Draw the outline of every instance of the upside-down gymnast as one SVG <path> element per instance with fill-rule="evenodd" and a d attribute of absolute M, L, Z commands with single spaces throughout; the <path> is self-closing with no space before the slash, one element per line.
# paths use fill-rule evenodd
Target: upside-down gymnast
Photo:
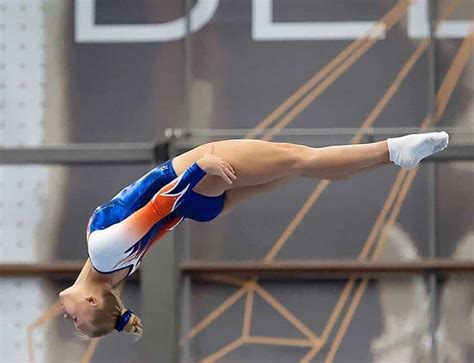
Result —
<path fill-rule="evenodd" d="M 160 165 L 118 193 L 113 199 L 97 208 L 92 215 L 87 226 L 88 258 L 74 284 L 59 294 L 64 316 L 74 321 L 75 327 L 84 334 L 91 337 L 103 336 L 115 330 L 141 336 L 143 332 L 141 320 L 131 310 L 124 307 L 120 297 L 122 282 L 136 270 L 149 248 L 162 236 L 173 229 L 185 218 L 203 222 L 211 221 L 223 212 L 230 210 L 239 202 L 295 177 L 308 177 L 329 180 L 340 180 L 369 169 L 391 163 L 404 168 L 413 168 L 424 158 L 447 147 L 449 136 L 444 132 L 414 134 L 374 143 L 313 148 L 302 145 L 251 140 L 230 140 L 214 142 L 202 145 Z"/>

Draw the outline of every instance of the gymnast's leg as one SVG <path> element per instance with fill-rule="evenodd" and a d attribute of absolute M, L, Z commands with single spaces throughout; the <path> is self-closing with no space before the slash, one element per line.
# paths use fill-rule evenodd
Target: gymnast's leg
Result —
<path fill-rule="evenodd" d="M 257 140 L 229 140 L 214 142 L 214 154 L 229 162 L 236 172 L 237 178 L 232 185 L 226 184 L 220 177 L 208 175 L 193 189 L 199 193 L 210 196 L 216 196 L 230 189 L 254 186 L 269 183 L 284 178 L 299 177 L 303 176 L 329 180 L 337 180 L 346 178 L 370 168 L 387 164 L 392 161 L 396 164 L 405 167 L 413 167 L 423 158 L 446 147 L 449 136 L 445 133 L 431 133 L 410 135 L 374 143 L 313 148 L 307 146 L 287 143 L 276 143 Z M 205 144 L 194 149 L 173 159 L 173 165 L 179 175 L 190 165 L 202 157 L 209 148 L 211 144 Z"/>

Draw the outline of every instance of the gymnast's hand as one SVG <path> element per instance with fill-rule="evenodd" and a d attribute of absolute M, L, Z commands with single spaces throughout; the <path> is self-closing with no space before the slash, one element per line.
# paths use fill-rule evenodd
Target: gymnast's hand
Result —
<path fill-rule="evenodd" d="M 213 154 L 214 148 L 212 144 L 209 149 L 202 158 L 197 161 L 198 166 L 206 172 L 206 174 L 219 176 L 230 185 L 233 181 L 237 179 L 235 172 L 231 165 L 226 161 L 217 155 Z"/>

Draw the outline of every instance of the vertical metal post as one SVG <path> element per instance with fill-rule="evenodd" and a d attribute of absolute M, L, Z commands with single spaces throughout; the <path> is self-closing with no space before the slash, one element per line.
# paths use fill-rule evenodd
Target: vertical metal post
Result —
<path fill-rule="evenodd" d="M 177 308 L 176 303 L 176 282 L 175 275 L 176 267 L 174 255 L 175 236 L 171 233 L 162 238 L 156 247 L 150 250 L 147 255 L 147 263 L 142 264 L 141 269 L 141 281 L 143 305 L 143 319 L 146 333 L 143 340 L 146 352 L 146 357 L 155 361 L 170 362 L 176 362 L 177 354 L 175 342 L 177 341 L 177 331 L 175 317 Z"/>
<path fill-rule="evenodd" d="M 185 335 L 191 328 L 191 278 L 188 274 L 188 276 L 181 276 L 181 282 L 182 286 L 180 287 L 181 291 L 181 300 L 180 304 L 181 308 L 181 330 L 180 338 L 185 336 Z M 188 362 L 192 362 L 191 352 L 189 339 L 183 339 L 180 343 L 180 362 L 186 363 Z"/>
<path fill-rule="evenodd" d="M 147 361 L 155 360 L 167 362 L 177 362 L 177 358 L 178 352 L 176 343 L 178 339 L 178 328 L 176 322 L 176 318 L 179 314 L 177 304 L 177 297 L 176 293 L 177 285 L 176 273 L 177 269 L 175 244 L 176 237 L 173 233 L 169 233 L 160 240 L 156 247 L 148 251 L 147 256 L 148 263 L 141 264 L 141 281 L 143 305 L 143 319 L 145 322 L 145 329 L 146 333 L 142 342 L 144 344 L 145 356 Z M 151 166 L 155 167 L 157 163 L 163 161 L 154 159 Z M 169 138 L 168 148 L 172 148 L 173 139 Z M 169 156 L 173 150 L 168 150 Z"/>
<path fill-rule="evenodd" d="M 191 106 L 192 96 L 193 74 L 192 69 L 193 65 L 193 61 L 192 52 L 193 51 L 192 44 L 191 21 L 190 15 L 193 4 L 193 0 L 185 0 L 186 17 L 187 21 L 186 23 L 187 27 L 186 29 L 185 48 L 185 76 L 186 98 L 186 121 L 187 127 L 191 128 L 191 122 L 192 114 Z M 190 249 L 190 239 L 189 224 L 186 224 L 184 229 L 183 250 L 183 257 L 189 257 L 191 252 Z M 176 154 L 179 150 L 175 150 Z"/>
<path fill-rule="evenodd" d="M 177 236 L 177 248 L 181 252 L 176 254 L 177 259 L 176 263 L 178 267 L 177 290 L 179 297 L 179 307 L 178 312 L 180 315 L 177 320 L 179 327 L 179 333 L 177 342 L 179 362 L 191 362 L 190 345 L 188 340 L 179 341 L 190 328 L 190 318 L 191 280 L 190 276 L 181 276 L 179 269 L 179 261 L 190 256 L 190 238 L 189 223 L 183 223 L 180 230 L 176 230 Z M 185 122 L 187 127 L 191 127 L 191 116 L 192 86 L 193 80 L 192 67 L 193 63 L 192 52 L 192 44 L 191 21 L 190 13 L 193 5 L 191 0 L 185 0 L 186 26 L 186 33 L 184 49 L 184 56 L 185 108 Z M 177 155 L 178 151 L 175 146 L 171 152 L 171 156 Z"/>
<path fill-rule="evenodd" d="M 435 162 L 428 166 L 430 167 L 429 184 L 429 200 L 430 204 L 429 209 L 430 216 L 429 217 L 429 241 L 428 258 L 436 258 L 437 254 L 437 241 L 438 231 L 437 224 L 438 220 L 437 211 L 437 166 Z M 434 363 L 438 363 L 438 346 L 436 337 L 436 333 L 438 322 L 438 283 L 437 274 L 434 272 L 429 272 L 429 279 L 430 303 L 430 329 L 431 351 L 431 361 Z"/>
<path fill-rule="evenodd" d="M 436 56 L 435 21 L 437 14 L 435 1 L 428 2 L 429 9 L 428 13 L 429 29 L 428 67 L 427 98 L 427 106 L 428 112 L 431 118 L 431 124 L 434 125 L 436 121 Z M 435 161 L 433 164 L 429 165 L 430 169 L 430 175 L 428 176 L 429 188 L 429 235 L 428 258 L 435 258 L 437 255 L 437 186 L 437 169 Z M 437 276 L 435 272 L 429 272 L 429 279 L 430 303 L 430 322 L 429 326 L 431 346 L 431 363 L 438 363 L 438 346 L 436 337 L 436 333 L 438 317 L 438 293 Z"/>
<path fill-rule="evenodd" d="M 185 106 L 185 121 L 186 127 L 191 127 L 191 108 L 192 86 L 193 79 L 192 70 L 193 61 L 192 54 L 192 42 L 191 23 L 191 19 L 190 15 L 193 4 L 192 5 L 192 0 L 184 0 L 185 11 L 186 15 L 186 34 L 184 42 L 184 68 Z"/>
<path fill-rule="evenodd" d="M 188 255 L 187 248 L 188 223 L 185 221 L 173 232 L 174 240 L 174 246 L 175 284 L 176 307 L 175 314 L 176 338 L 175 344 L 177 353 L 176 362 L 189 362 L 186 348 L 188 347 L 185 343 L 184 347 L 181 343 L 181 337 L 189 330 L 188 303 L 189 289 L 186 285 L 186 279 L 181 274 L 179 267 L 180 261 Z M 174 136 L 169 143 L 170 146 L 169 151 L 170 158 L 172 158 L 179 154 L 176 144 L 177 140 Z"/>

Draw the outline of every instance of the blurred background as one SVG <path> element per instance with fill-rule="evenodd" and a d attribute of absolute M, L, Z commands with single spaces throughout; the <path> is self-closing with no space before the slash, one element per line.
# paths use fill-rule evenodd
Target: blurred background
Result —
<path fill-rule="evenodd" d="M 474 362 L 474 82 L 473 31 L 474 3 L 470 0 L 103 0 L 0 0 L 0 315 L 1 319 L 0 362 L 382 362 Z M 189 220 L 152 250 L 140 270 L 126 286 L 122 299 L 144 320 L 145 334 L 139 342 L 117 332 L 100 340 L 84 341 L 76 336 L 72 324 L 57 315 L 57 294 L 73 282 L 87 256 L 85 228 L 92 211 L 162 160 L 210 140 L 249 137 L 319 146 L 371 141 L 434 127 L 445 129 L 451 134 L 451 147 L 411 173 L 390 166 L 336 183 L 300 179 L 245 203 L 230 214 L 205 225 Z"/>

